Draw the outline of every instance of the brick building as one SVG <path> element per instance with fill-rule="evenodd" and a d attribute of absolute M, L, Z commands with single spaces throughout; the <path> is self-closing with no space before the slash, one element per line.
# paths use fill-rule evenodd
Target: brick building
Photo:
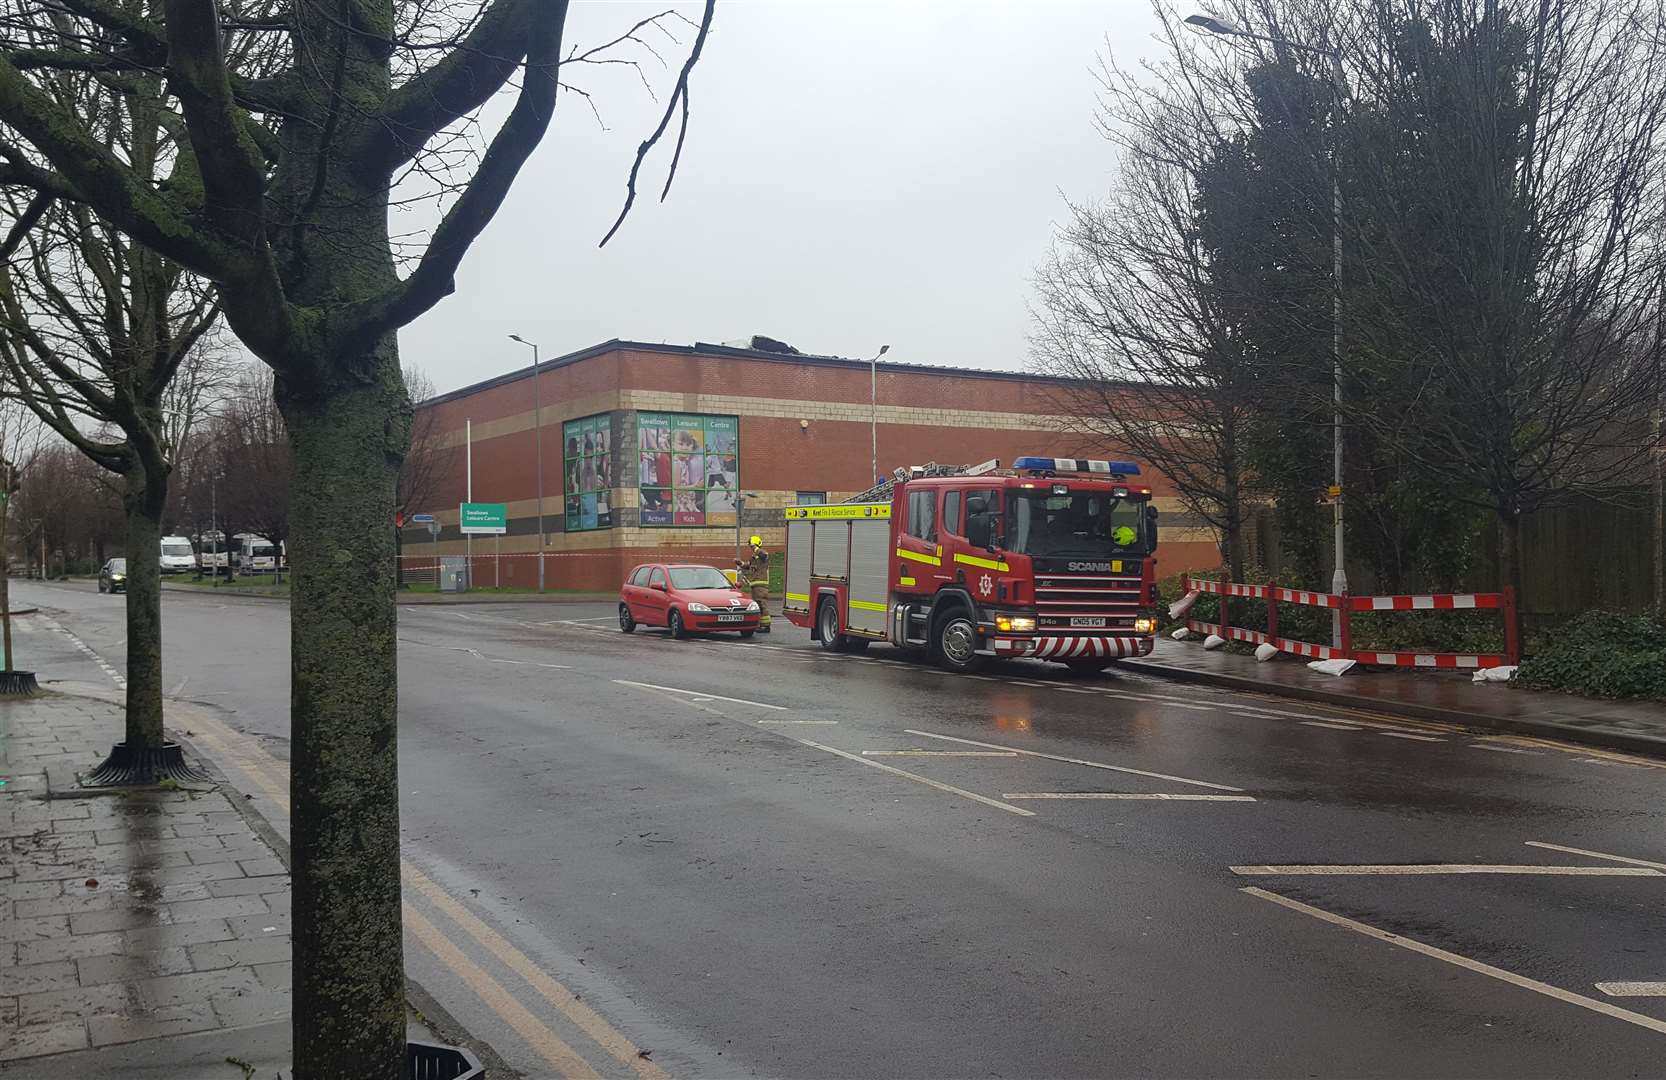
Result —
<path fill-rule="evenodd" d="M 472 454 L 474 501 L 507 504 L 507 532 L 472 539 L 477 584 L 535 585 L 539 542 L 535 411 L 542 429 L 544 558 L 547 588 L 611 589 L 632 564 L 662 557 L 730 564 L 740 535 L 760 534 L 773 552 L 783 543 L 783 506 L 822 500 L 835 503 L 870 486 L 870 418 L 876 414 L 880 474 L 902 464 L 1011 461 L 1019 455 L 1110 456 L 1067 428 L 1059 404 L 1065 383 L 1034 375 L 880 362 L 877 366 L 877 410 L 871 408 L 868 361 L 702 344 L 679 346 L 615 340 L 542 362 L 535 394 L 530 366 L 437 397 L 419 406 L 419 424 L 442 455 L 421 505 L 442 525 L 436 541 L 423 526 L 406 526 L 401 539 L 409 572 L 432 573 L 433 557 L 465 553 L 456 520 L 466 489 L 466 460 Z M 1161 513 L 1160 574 L 1219 564 L 1214 535 L 1182 512 L 1168 478 L 1147 472 Z M 747 496 L 737 520 L 736 495 Z"/>

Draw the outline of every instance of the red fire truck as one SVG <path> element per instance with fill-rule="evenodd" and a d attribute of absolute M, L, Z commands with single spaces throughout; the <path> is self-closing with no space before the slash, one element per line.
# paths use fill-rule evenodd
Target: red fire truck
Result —
<path fill-rule="evenodd" d="M 995 461 L 972 467 L 931 465 L 897 470 L 893 478 L 843 504 L 786 508 L 785 615 L 830 651 L 861 651 L 874 641 L 927 650 L 950 670 L 968 671 L 996 657 L 1029 657 L 1057 661 L 1079 670 L 1100 671 L 1116 657 L 1146 655 L 1153 649 L 1155 621 L 1146 610 L 1156 602 L 1153 552 L 1158 539 L 1150 488 L 1128 483 L 1140 471 L 1133 463 L 1022 456 L 1006 471 Z"/>

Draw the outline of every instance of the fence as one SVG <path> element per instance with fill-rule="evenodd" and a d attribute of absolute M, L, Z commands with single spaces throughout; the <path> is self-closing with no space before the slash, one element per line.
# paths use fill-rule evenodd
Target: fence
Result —
<path fill-rule="evenodd" d="M 1267 601 L 1267 629 L 1262 631 L 1226 625 L 1224 604 L 1220 624 L 1187 619 L 1187 629 L 1253 644 L 1266 644 L 1282 651 L 1319 660 L 1348 659 L 1372 665 L 1432 668 L 1485 668 L 1519 664 L 1520 655 L 1518 618 L 1513 589 L 1490 593 L 1357 596 L 1290 589 L 1273 584 L 1253 585 L 1182 576 L 1183 590 L 1190 597 L 1205 593 L 1234 598 L 1259 599 Z M 1499 611 L 1503 619 L 1504 653 L 1402 652 L 1352 648 L 1352 615 L 1356 612 L 1405 611 L 1457 611 L 1462 610 Z M 1323 645 L 1279 636 L 1278 607 L 1280 603 L 1328 609 L 1338 612 L 1340 628 L 1339 645 Z"/>

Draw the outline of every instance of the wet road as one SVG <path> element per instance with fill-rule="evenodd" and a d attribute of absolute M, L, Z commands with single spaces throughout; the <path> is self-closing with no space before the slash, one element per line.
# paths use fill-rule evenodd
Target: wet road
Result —
<path fill-rule="evenodd" d="M 770 1076 L 1660 1076 L 1666 1009 L 1666 976 L 1666 770 L 1640 759 L 1119 675 L 1080 678 L 1038 663 L 1012 663 L 977 679 L 948 675 L 879 647 L 863 657 L 828 656 L 787 624 L 751 643 L 618 634 L 607 606 L 507 604 L 401 609 L 401 768 L 409 883 L 440 937 L 415 935 L 407 959 L 414 977 L 524 1074 Z M 287 733 L 286 605 L 168 593 L 165 604 L 167 682 L 281 762 Z M 46 604 L 59 624 L 120 669 L 120 601 L 78 588 L 15 583 L 17 601 Z M 22 639 L 79 681 L 109 677 L 47 630 Z M 281 791 L 270 789 L 259 804 L 282 824 Z"/>

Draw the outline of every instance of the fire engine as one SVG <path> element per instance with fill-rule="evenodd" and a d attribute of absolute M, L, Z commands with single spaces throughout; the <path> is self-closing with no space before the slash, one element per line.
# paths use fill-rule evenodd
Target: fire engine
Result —
<path fill-rule="evenodd" d="M 1115 658 L 1150 654 L 1156 623 L 1147 610 L 1156 600 L 1153 552 L 1157 541 L 1157 514 L 1149 488 L 1128 483 L 1140 471 L 1135 463 L 1021 456 L 1005 471 L 996 460 L 973 466 L 919 466 L 897 469 L 892 478 L 842 504 L 786 507 L 785 615 L 830 651 L 859 652 L 876 640 L 905 648 L 926 649 L 947 669 L 968 672 L 991 658 L 1028 657 L 1061 662 L 1076 670 L 1101 671 Z"/>

